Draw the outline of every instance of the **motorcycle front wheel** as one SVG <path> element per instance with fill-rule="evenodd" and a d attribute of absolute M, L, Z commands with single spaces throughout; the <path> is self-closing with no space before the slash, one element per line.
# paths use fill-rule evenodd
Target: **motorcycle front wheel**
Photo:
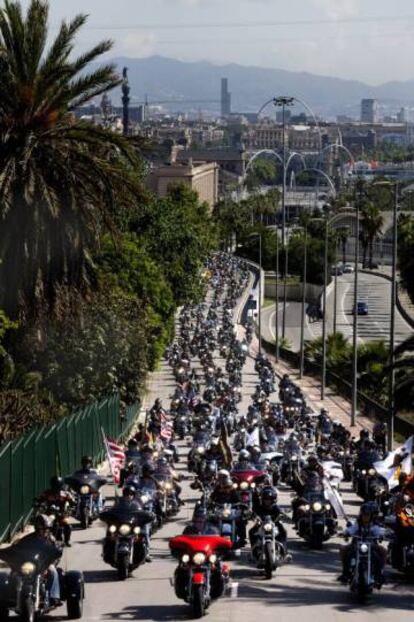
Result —
<path fill-rule="evenodd" d="M 83 614 L 83 597 L 70 596 L 67 600 L 67 615 L 69 620 L 81 619 Z"/>
<path fill-rule="evenodd" d="M 129 574 L 129 561 L 128 556 L 124 555 L 125 556 L 120 557 L 118 561 L 118 568 L 117 566 L 118 578 L 119 580 L 124 581 L 128 578 Z"/>
<path fill-rule="evenodd" d="M 205 589 L 204 585 L 194 585 L 193 588 L 192 602 L 192 606 L 194 618 L 198 618 L 198 619 L 203 617 L 205 613 Z"/>
<path fill-rule="evenodd" d="M 273 547 L 271 542 L 265 542 L 265 549 L 264 554 L 265 552 L 264 570 L 266 579 L 271 579 L 273 575 L 274 563 L 274 558 Z"/>
<path fill-rule="evenodd" d="M 34 600 L 30 597 L 26 597 L 22 602 L 20 618 L 22 622 L 35 622 L 36 616 Z"/>

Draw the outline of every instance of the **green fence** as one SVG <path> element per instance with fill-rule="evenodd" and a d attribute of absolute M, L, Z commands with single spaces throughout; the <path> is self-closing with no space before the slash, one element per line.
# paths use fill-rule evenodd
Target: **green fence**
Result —
<path fill-rule="evenodd" d="M 80 465 L 82 455 L 91 455 L 96 463 L 102 462 L 105 456 L 101 428 L 106 436 L 114 439 L 123 440 L 128 436 L 137 419 L 139 409 L 138 405 L 133 405 L 121 414 L 118 396 L 114 396 L 101 402 L 90 405 L 53 425 L 33 429 L 23 436 L 0 447 L 0 542 L 8 539 L 24 527 L 30 518 L 34 498 L 49 486 L 50 477 L 56 474 L 65 476 L 74 472 Z"/>

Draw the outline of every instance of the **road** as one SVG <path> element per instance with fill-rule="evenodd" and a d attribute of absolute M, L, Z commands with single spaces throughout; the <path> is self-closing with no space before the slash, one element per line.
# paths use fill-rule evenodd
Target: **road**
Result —
<path fill-rule="evenodd" d="M 390 282 L 380 276 L 360 272 L 358 288 L 359 292 L 358 301 L 368 303 L 369 315 L 358 317 L 358 336 L 360 343 L 383 339 L 388 342 L 390 326 Z M 337 331 L 343 333 L 348 339 L 352 339 L 353 323 L 353 292 L 354 274 L 345 274 L 337 278 Z M 301 302 L 288 302 L 286 316 L 286 335 L 294 351 L 300 351 L 300 341 Z M 275 304 L 263 309 L 262 316 L 262 327 L 264 339 L 275 341 Z M 396 309 L 395 342 L 399 344 L 413 334 L 413 329 Z M 322 335 L 322 321 L 310 323 L 306 315 L 305 330 L 305 340 L 311 340 Z M 334 290 L 333 285 L 329 289 L 327 298 L 328 322 L 328 331 L 333 333 L 334 303 Z M 279 303 L 279 329 L 281 335 L 282 319 L 282 305 Z"/>
<path fill-rule="evenodd" d="M 289 546 L 293 555 L 292 563 L 281 568 L 271 581 L 264 580 L 249 560 L 249 550 L 243 550 L 241 557 L 231 562 L 233 583 L 230 595 L 212 604 L 206 619 L 210 622 L 243 622 L 254 619 L 264 622 L 295 622 L 299 619 L 317 619 L 326 622 L 335 622 L 352 614 L 352 622 L 395 622 L 396 618 L 409 621 L 413 605 L 412 587 L 405 584 L 402 577 L 393 572 L 389 573 L 389 581 L 381 593 L 373 595 L 372 603 L 364 607 L 355 604 L 347 589 L 335 582 L 339 573 L 338 552 L 338 538 L 327 543 L 322 551 L 311 551 L 298 537 L 288 524 Z M 87 584 L 84 622 L 106 621 L 113 622 L 135 620 L 165 622 L 173 622 L 189 619 L 189 606 L 177 600 L 170 582 L 176 563 L 169 553 L 168 542 L 171 537 L 180 533 L 191 516 L 197 494 L 189 488 L 189 479 L 185 466 L 185 456 L 189 448 L 183 442 L 178 445 L 181 460 L 177 467 L 185 477 L 183 488 L 183 497 L 186 503 L 177 518 L 155 534 L 152 547 L 153 562 L 136 570 L 133 577 L 124 582 L 117 581 L 115 571 L 104 564 L 101 558 L 101 544 L 104 533 L 104 526 L 96 522 L 88 531 L 74 530 L 73 547 L 65 551 L 63 562 L 64 567 L 84 570 Z M 153 376 L 149 402 L 160 396 L 166 404 L 175 384 L 168 367 L 163 363 L 161 370 Z M 246 408 L 257 379 L 253 360 L 249 357 L 243 372 L 243 394 L 242 411 Z M 347 512 L 353 517 L 357 512 L 360 502 L 346 484 L 344 491 Z M 279 499 L 284 509 L 289 512 L 291 491 L 281 485 Z M 63 619 L 61 610 L 50 619 Z M 108 486 L 106 492 L 108 498 L 114 494 Z"/>

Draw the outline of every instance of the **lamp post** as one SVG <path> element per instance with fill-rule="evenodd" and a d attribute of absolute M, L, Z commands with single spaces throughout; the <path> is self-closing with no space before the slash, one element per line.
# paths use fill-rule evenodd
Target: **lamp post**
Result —
<path fill-rule="evenodd" d="M 282 164 L 283 168 L 282 193 L 282 245 L 285 251 L 284 262 L 283 293 L 283 305 L 282 328 L 282 338 L 285 338 L 286 320 L 286 308 L 287 286 L 288 257 L 287 250 L 286 225 L 286 107 L 294 105 L 295 98 L 286 96 L 281 96 L 273 99 L 274 106 L 282 108 Z"/>
<path fill-rule="evenodd" d="M 259 269 L 258 292 L 258 318 L 259 340 L 259 354 L 263 353 L 262 352 L 262 236 L 261 232 L 259 233 L 253 233 L 248 237 L 253 238 L 258 237 L 259 247 Z"/>
<path fill-rule="evenodd" d="M 397 262 L 398 240 L 398 201 L 399 183 L 398 180 L 394 182 L 388 181 L 375 182 L 373 185 L 394 186 L 392 240 L 392 267 L 391 290 L 390 324 L 389 345 L 389 364 L 390 370 L 388 390 L 388 415 L 389 419 L 388 426 L 388 437 L 387 441 L 388 449 L 391 451 L 393 447 L 395 419 L 395 355 L 395 325 L 397 292 Z"/>
<path fill-rule="evenodd" d="M 279 283 L 279 246 L 277 220 L 276 218 L 276 227 L 275 231 L 276 237 L 276 260 L 275 287 L 275 343 L 275 350 L 276 362 L 280 361 L 279 360 L 280 349 L 279 344 L 279 318 L 278 314 L 279 310 L 279 295 L 278 291 Z"/>
<path fill-rule="evenodd" d="M 302 378 L 304 373 L 304 327 L 305 323 L 306 303 L 307 276 L 307 235 L 308 231 L 307 226 L 307 222 L 305 222 L 304 227 L 304 253 L 303 276 L 303 288 L 302 297 L 301 320 L 301 326 L 300 349 L 300 372 L 299 377 Z"/>
<path fill-rule="evenodd" d="M 356 211 L 355 255 L 354 284 L 353 309 L 353 354 L 352 377 L 352 396 L 351 419 L 351 427 L 355 427 L 358 408 L 358 303 L 358 277 L 359 255 L 359 225 L 360 203 L 362 196 L 362 186 L 360 185 L 359 197 L 356 201 L 355 207 Z"/>

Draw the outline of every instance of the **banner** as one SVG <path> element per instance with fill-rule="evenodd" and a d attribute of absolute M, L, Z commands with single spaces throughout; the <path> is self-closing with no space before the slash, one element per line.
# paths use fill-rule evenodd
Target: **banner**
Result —
<path fill-rule="evenodd" d="M 111 439 L 106 437 L 104 432 L 102 428 L 102 432 L 105 449 L 110 468 L 111 473 L 115 484 L 120 484 L 120 477 L 121 469 L 125 462 L 125 452 L 123 448 Z"/>
<path fill-rule="evenodd" d="M 378 461 L 373 465 L 379 475 L 380 475 L 386 479 L 390 490 L 398 486 L 399 480 L 399 475 L 403 472 L 410 475 L 412 471 L 412 463 L 413 435 L 404 444 L 404 445 L 389 453 L 383 461 Z"/>

